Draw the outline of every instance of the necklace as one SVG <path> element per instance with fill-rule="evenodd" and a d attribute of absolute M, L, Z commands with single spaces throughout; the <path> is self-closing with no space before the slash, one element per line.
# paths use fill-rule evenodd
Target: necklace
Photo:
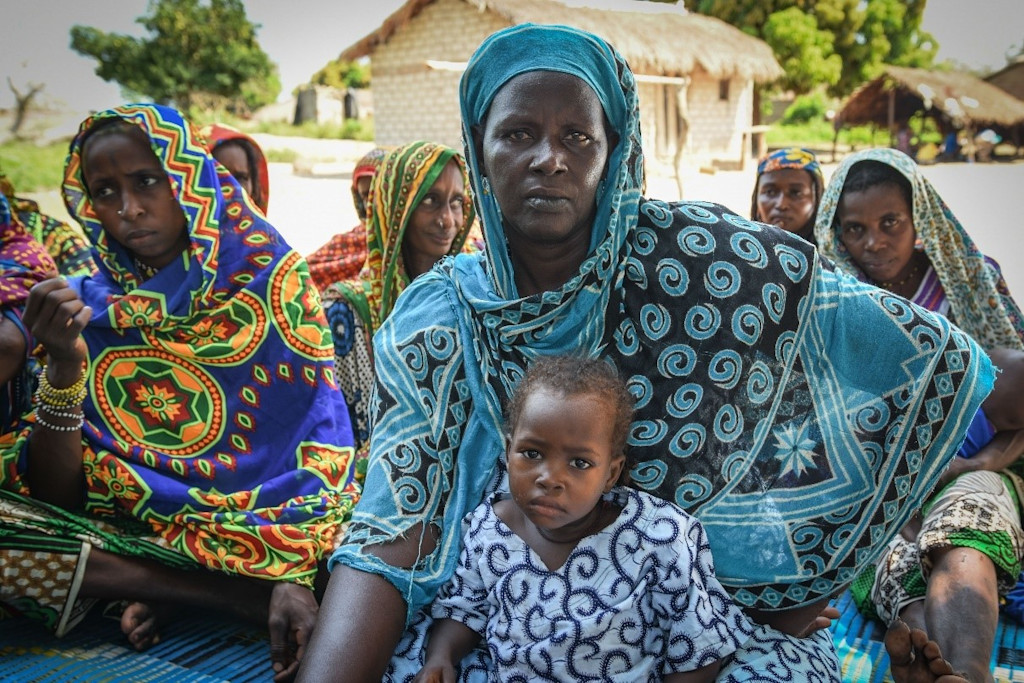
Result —
<path fill-rule="evenodd" d="M 896 289 L 901 288 L 916 277 L 920 270 L 919 264 L 915 263 L 911 270 L 903 279 L 896 281 L 884 282 L 886 281 L 874 283 L 878 286 L 891 292 L 896 293 Z"/>
<path fill-rule="evenodd" d="M 159 270 L 141 262 L 138 258 L 134 258 L 134 264 L 137 271 L 144 281 L 153 277 Z"/>

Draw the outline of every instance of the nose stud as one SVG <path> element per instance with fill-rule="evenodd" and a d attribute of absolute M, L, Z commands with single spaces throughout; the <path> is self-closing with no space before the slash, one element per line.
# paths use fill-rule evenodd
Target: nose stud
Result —
<path fill-rule="evenodd" d="M 123 210 L 117 210 L 117 212 L 116 212 L 118 216 L 123 216 Z"/>

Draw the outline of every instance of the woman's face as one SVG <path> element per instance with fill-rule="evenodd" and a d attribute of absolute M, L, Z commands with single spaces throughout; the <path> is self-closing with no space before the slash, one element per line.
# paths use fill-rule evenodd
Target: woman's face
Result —
<path fill-rule="evenodd" d="M 609 142 L 604 114 L 596 93 L 578 77 L 558 72 L 536 71 L 516 76 L 500 89 L 492 102 L 481 134 L 475 134 L 483 174 L 487 177 L 504 218 L 504 229 L 511 242 L 519 238 L 540 243 L 557 243 L 591 230 L 598 186 L 605 172 L 609 151 Z"/>
<path fill-rule="evenodd" d="M 403 241 L 403 248 L 407 263 L 413 260 L 410 256 L 417 256 L 436 261 L 449 253 L 456 235 L 463 224 L 463 215 L 465 196 L 465 190 L 462 172 L 454 159 L 448 161 L 441 173 L 413 211 Z"/>
<path fill-rule="evenodd" d="M 914 253 L 915 235 L 911 209 L 900 189 L 891 183 L 872 186 L 863 191 L 843 192 L 837 210 L 841 241 L 858 267 L 875 283 L 891 283 L 906 278 L 913 267 L 912 258 Z"/>
<path fill-rule="evenodd" d="M 253 197 L 253 175 L 246 152 L 239 144 L 224 143 L 218 146 L 213 152 L 214 158 L 224 166 L 247 193 Z"/>
<path fill-rule="evenodd" d="M 174 196 L 166 172 L 149 146 L 147 138 L 141 130 L 111 132 L 88 139 L 83 154 L 83 177 L 96 214 L 107 234 L 130 251 L 142 263 L 156 269 L 162 268 L 181 255 L 188 245 L 185 214 Z"/>
<path fill-rule="evenodd" d="M 759 220 L 766 222 L 793 233 L 803 232 L 814 214 L 816 206 L 815 188 L 810 173 L 801 169 L 791 168 L 766 172 L 759 178 L 757 202 Z"/>

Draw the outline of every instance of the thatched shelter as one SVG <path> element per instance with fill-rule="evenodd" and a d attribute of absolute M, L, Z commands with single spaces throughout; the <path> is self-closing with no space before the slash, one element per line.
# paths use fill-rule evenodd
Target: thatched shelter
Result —
<path fill-rule="evenodd" d="M 1018 99 L 1024 101 L 1024 54 L 1017 57 L 1014 61 L 1002 69 L 986 77 L 985 80 L 994 85 Z"/>
<path fill-rule="evenodd" d="M 966 127 L 973 131 L 989 127 L 1007 130 L 1024 122 L 1024 103 L 994 85 L 969 74 L 889 66 L 879 77 L 862 86 L 852 94 L 837 116 L 836 125 L 876 124 L 890 129 L 909 120 L 916 113 L 923 112 L 944 124 L 951 123 L 957 127 Z"/>
<path fill-rule="evenodd" d="M 376 134 L 378 144 L 399 144 L 415 138 L 426 138 L 459 145 L 458 80 L 467 60 L 483 39 L 498 29 L 527 22 L 568 24 L 596 33 L 610 41 L 627 58 L 639 81 L 642 123 L 647 155 L 672 160 L 685 149 L 687 156 L 702 162 L 718 159 L 739 160 L 749 154 L 748 142 L 754 109 L 753 83 L 771 81 L 783 74 L 768 45 L 717 19 L 688 13 L 680 6 L 635 2 L 619 4 L 614 10 L 569 5 L 574 0 L 409 0 L 372 32 L 341 52 L 340 59 L 371 58 Z"/>

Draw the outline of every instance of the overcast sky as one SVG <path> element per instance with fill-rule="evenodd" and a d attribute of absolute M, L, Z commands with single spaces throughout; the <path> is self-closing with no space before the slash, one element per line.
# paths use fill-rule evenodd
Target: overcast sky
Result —
<path fill-rule="evenodd" d="M 15 99 L 5 83 L 8 75 L 20 89 L 30 82 L 45 82 L 45 95 L 82 110 L 105 108 L 121 100 L 119 88 L 94 76 L 95 62 L 69 49 L 69 29 L 75 24 L 89 25 L 110 31 L 141 35 L 141 28 L 134 19 L 147 11 L 147 0 L 97 0 L 87 3 L 77 0 L 3 0 L 5 30 L 0 58 L 0 74 L 5 78 L 0 88 L 0 107 L 11 107 Z M 402 5 L 402 0 L 366 0 L 357 4 L 349 0 L 245 0 L 248 17 L 261 25 L 257 38 L 272 60 L 278 64 L 284 94 L 289 92 L 346 47 L 379 26 L 388 15 Z M 954 59 L 975 68 L 999 68 L 1005 64 L 1007 51 L 1024 43 L 1024 0 L 928 0 L 923 25 L 940 43 L 939 59 Z"/>

